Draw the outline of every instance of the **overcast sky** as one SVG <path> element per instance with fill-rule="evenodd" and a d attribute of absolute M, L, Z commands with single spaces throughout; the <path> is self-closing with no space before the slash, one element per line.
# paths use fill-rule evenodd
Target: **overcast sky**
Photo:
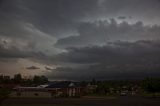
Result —
<path fill-rule="evenodd" d="M 35 74 L 48 76 L 49 79 L 56 80 L 86 80 L 94 78 L 99 79 L 131 79 L 142 78 L 150 76 L 155 77 L 160 77 L 160 16 L 159 12 L 160 8 L 160 0 L 0 0 L 0 74 L 11 75 L 18 73 L 29 76 Z"/>

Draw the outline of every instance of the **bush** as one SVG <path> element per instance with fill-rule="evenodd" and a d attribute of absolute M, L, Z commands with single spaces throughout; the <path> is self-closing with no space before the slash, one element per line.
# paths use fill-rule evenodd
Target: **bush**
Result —
<path fill-rule="evenodd" d="M 156 92 L 160 92 L 160 79 L 156 78 L 147 78 L 143 81 L 142 86 L 142 87 L 145 91 L 155 93 Z"/>

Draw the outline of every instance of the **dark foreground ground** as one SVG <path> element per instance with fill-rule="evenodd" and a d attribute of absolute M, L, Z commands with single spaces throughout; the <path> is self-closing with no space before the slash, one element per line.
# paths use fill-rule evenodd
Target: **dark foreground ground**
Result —
<path fill-rule="evenodd" d="M 75 99 L 71 98 L 65 99 L 56 99 L 52 98 L 48 99 L 46 98 L 42 98 L 32 99 L 34 98 L 17 99 L 14 98 L 3 101 L 2 106 L 160 106 L 160 99 L 152 99 L 140 97 L 136 97 L 120 96 L 121 97 L 111 98 L 79 98 Z"/>

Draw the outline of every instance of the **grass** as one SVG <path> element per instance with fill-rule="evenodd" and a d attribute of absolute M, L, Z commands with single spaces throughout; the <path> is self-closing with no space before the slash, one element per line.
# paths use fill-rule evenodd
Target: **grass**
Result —
<path fill-rule="evenodd" d="M 154 98 L 160 98 L 160 92 L 155 93 L 143 92 L 142 95 L 143 97 Z"/>
<path fill-rule="evenodd" d="M 10 91 L 11 90 L 5 89 L 0 88 L 0 106 L 1 106 L 1 104 L 3 101 L 4 100 L 7 98 L 8 98 L 8 93 L 9 95 Z"/>
<path fill-rule="evenodd" d="M 8 95 L 10 92 L 10 90 L 8 89 L 4 89 L 0 88 L 0 98 L 2 98 L 8 96 Z"/>
<path fill-rule="evenodd" d="M 81 98 L 87 98 L 90 99 L 88 98 L 95 99 L 116 99 L 118 97 L 114 96 L 95 96 L 91 95 L 93 96 L 84 96 Z"/>
<path fill-rule="evenodd" d="M 117 96 L 117 94 L 89 94 L 85 97 L 92 97 L 90 98 L 94 97 L 97 98 L 95 97 L 100 98 L 108 98 L 108 99 L 112 98 L 116 98 Z"/>
<path fill-rule="evenodd" d="M 55 104 L 42 104 L 44 105 L 40 104 L 5 104 L 1 106 L 76 106 L 74 105 L 67 105 Z"/>
<path fill-rule="evenodd" d="M 121 96 L 116 99 L 105 99 L 93 98 L 89 98 L 73 99 L 55 99 L 51 100 L 53 99 L 47 100 L 48 99 L 44 100 L 43 99 L 37 100 L 35 100 L 35 101 L 31 99 L 25 100 L 23 102 L 23 98 L 22 100 L 12 100 L 12 99 L 7 101 L 7 100 L 3 102 L 2 106 L 130 106 L 128 105 L 137 106 L 160 106 L 160 102 L 159 99 L 154 100 L 152 99 L 140 97 L 136 98 L 138 97 L 121 97 Z"/>

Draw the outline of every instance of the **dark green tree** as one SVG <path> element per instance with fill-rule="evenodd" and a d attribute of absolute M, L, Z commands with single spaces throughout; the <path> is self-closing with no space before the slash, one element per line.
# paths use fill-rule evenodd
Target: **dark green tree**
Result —
<path fill-rule="evenodd" d="M 23 85 L 25 86 L 29 86 L 33 84 L 33 83 L 32 79 L 27 79 L 23 80 Z"/>
<path fill-rule="evenodd" d="M 21 83 L 23 80 L 21 74 L 15 74 L 13 79 L 14 81 L 14 83 Z"/>
<path fill-rule="evenodd" d="M 0 84 L 3 83 L 3 75 L 0 75 Z"/>
<path fill-rule="evenodd" d="M 142 87 L 145 91 L 153 93 L 160 92 L 160 79 L 156 78 L 147 78 L 143 81 L 142 86 Z"/>
<path fill-rule="evenodd" d="M 95 78 L 93 78 L 91 82 L 92 85 L 96 85 L 97 84 Z"/>
<path fill-rule="evenodd" d="M 42 84 L 44 84 L 48 82 L 48 78 L 47 78 L 44 76 L 39 76 L 35 75 L 33 79 L 33 83 L 37 85 Z"/>

